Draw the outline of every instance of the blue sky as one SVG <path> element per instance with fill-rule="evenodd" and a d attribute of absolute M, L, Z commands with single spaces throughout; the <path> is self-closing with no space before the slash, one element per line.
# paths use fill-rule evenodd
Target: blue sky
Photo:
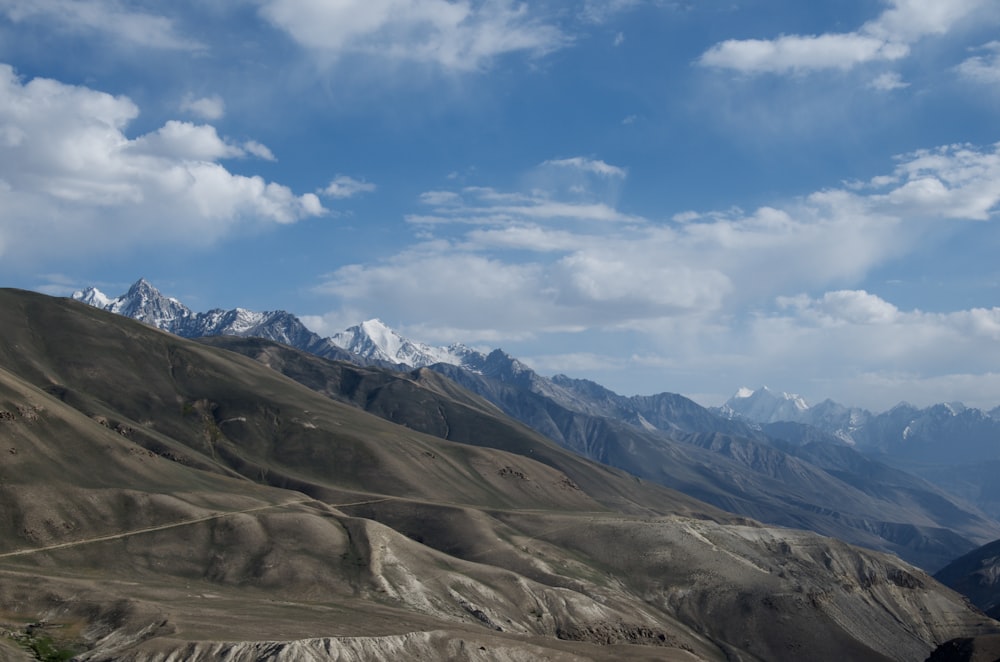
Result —
<path fill-rule="evenodd" d="M 141 275 L 194 308 L 288 309 L 324 336 L 374 316 L 421 341 L 503 348 L 545 373 L 591 378 L 623 393 L 677 392 L 718 405 L 742 385 L 760 385 L 872 408 L 959 400 L 985 408 L 1000 405 L 1000 218 L 1000 5 L 991 0 L 702 0 L 590 0 L 520 3 L 503 0 L 230 0 L 224 1 L 0 0 L 0 284 L 62 295 L 91 284 L 115 296 Z"/>

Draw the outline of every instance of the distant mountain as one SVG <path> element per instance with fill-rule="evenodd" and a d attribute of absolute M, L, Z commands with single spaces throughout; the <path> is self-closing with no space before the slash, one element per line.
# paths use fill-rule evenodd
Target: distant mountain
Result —
<path fill-rule="evenodd" d="M 765 388 L 754 391 L 742 388 L 716 412 L 721 415 L 756 425 L 765 433 L 793 443 L 806 443 L 823 439 L 834 444 L 838 440 L 880 460 L 921 476 L 951 493 L 977 506 L 993 518 L 1000 518 L 1000 484 L 995 480 L 1000 467 L 1000 407 L 987 412 L 958 403 L 945 403 L 919 408 L 904 402 L 884 412 L 876 414 L 863 409 L 847 407 L 829 400 L 812 407 L 796 396 L 776 393 Z"/>
<path fill-rule="evenodd" d="M 323 338 L 306 328 L 296 316 L 284 311 L 257 312 L 239 308 L 229 310 L 215 309 L 202 313 L 195 313 L 175 298 L 165 296 L 145 279 L 140 279 L 125 293 L 112 299 L 93 286 L 73 294 L 72 298 L 100 309 L 119 314 L 186 338 L 198 338 L 207 336 L 226 335 L 264 338 L 296 347 L 327 358 L 342 360 L 358 360 L 355 356 L 329 340 Z"/>
<path fill-rule="evenodd" d="M 773 392 L 766 385 L 756 390 L 752 390 L 742 386 L 719 410 L 720 415 L 730 418 L 740 417 L 759 423 L 770 423 L 778 421 L 790 421 L 801 422 L 802 416 L 810 407 L 801 396 L 783 392 L 779 393 Z"/>
<path fill-rule="evenodd" d="M 846 407 L 828 399 L 814 407 L 798 396 L 773 392 L 765 386 L 755 391 L 742 388 L 721 407 L 716 410 L 720 415 L 761 425 L 779 422 L 793 422 L 811 426 L 869 453 L 880 453 L 897 459 L 918 462 L 943 462 L 947 464 L 1000 460 L 1000 407 L 987 412 L 958 403 L 942 403 L 921 409 L 904 402 L 878 415 L 863 409 Z"/>
<path fill-rule="evenodd" d="M 810 425 L 851 445 L 856 444 L 855 433 L 873 416 L 870 412 L 857 408 L 849 408 L 827 399 L 815 406 L 810 406 L 806 400 L 799 395 L 773 391 L 765 385 L 756 390 L 742 387 L 724 405 L 712 411 L 726 418 L 742 420 L 759 425 L 763 425 L 781 422 L 790 422 Z"/>

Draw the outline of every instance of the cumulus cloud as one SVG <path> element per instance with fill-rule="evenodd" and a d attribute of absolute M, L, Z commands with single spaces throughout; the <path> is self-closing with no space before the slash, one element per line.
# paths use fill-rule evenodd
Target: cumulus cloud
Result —
<path fill-rule="evenodd" d="M 196 98 L 190 95 L 185 97 L 180 106 L 181 110 L 192 114 L 202 119 L 209 120 L 220 120 L 225 114 L 225 107 L 224 100 L 218 95 L 213 95 L 208 97 Z"/>
<path fill-rule="evenodd" d="M 320 193 L 326 196 L 338 199 L 350 198 L 363 193 L 372 192 L 376 190 L 375 184 L 343 175 L 337 175 Z"/>
<path fill-rule="evenodd" d="M 896 307 L 877 296 L 862 290 L 841 290 L 825 293 L 821 298 L 812 299 L 804 295 L 793 297 L 778 297 L 778 303 L 780 307 L 794 309 L 802 315 L 823 325 L 862 324 L 889 324 L 899 319 L 900 313 Z"/>
<path fill-rule="evenodd" d="M 23 83 L 9 65 L 0 65 L 0 241 L 5 248 L 4 260 L 59 256 L 84 250 L 101 252 L 164 241 L 203 245 L 216 240 L 243 224 L 288 223 L 326 212 L 314 194 L 296 195 L 284 185 L 230 172 L 217 161 L 261 152 L 264 146 L 236 145 L 221 138 L 212 126 L 172 120 L 156 130 L 130 139 L 124 132 L 140 111 L 129 98 L 39 77 Z"/>
<path fill-rule="evenodd" d="M 198 50 L 204 48 L 200 43 L 179 33 L 173 20 L 162 15 L 132 10 L 125 4 L 116 0 L 4 0 L 0 5 L 0 10 L 14 23 L 42 21 L 49 25 L 55 25 L 68 32 L 106 35 L 125 44 L 147 48 L 174 50 Z"/>
<path fill-rule="evenodd" d="M 992 41 L 982 46 L 979 50 L 984 51 L 984 54 L 971 57 L 962 62 L 957 69 L 960 74 L 967 79 L 976 82 L 991 85 L 1000 84 L 1000 41 Z"/>
<path fill-rule="evenodd" d="M 700 56 L 698 63 L 704 66 L 734 70 L 748 74 L 773 73 L 777 74 L 798 73 L 828 69 L 847 70 L 867 62 L 899 60 L 909 55 L 912 45 L 927 35 L 944 34 L 988 4 L 986 0 L 891 0 L 890 7 L 854 32 L 813 35 L 782 35 L 773 39 L 727 40 L 716 44 Z"/>
<path fill-rule="evenodd" d="M 228 143 L 218 136 L 215 128 L 209 125 L 198 125 L 182 121 L 170 120 L 157 130 L 131 141 L 126 147 L 130 153 L 179 160 L 213 161 L 220 159 L 242 156 L 245 152 L 237 146 Z"/>
<path fill-rule="evenodd" d="M 514 52 L 542 55 L 564 46 L 570 40 L 559 28 L 534 15 L 530 4 L 516 4 L 510 0 L 346 0 L 334 3 L 315 0 L 264 0 L 260 10 L 262 16 L 306 48 L 332 58 L 350 54 L 404 61 L 432 63 L 451 70 L 474 70 L 483 67 L 495 57 Z"/>
<path fill-rule="evenodd" d="M 965 144 L 943 146 L 935 149 L 921 150 L 899 157 L 900 162 L 892 175 L 873 179 L 870 185 L 881 191 L 870 196 L 871 204 L 886 212 L 913 218 L 931 218 L 987 220 L 993 217 L 1000 202 L 1000 142 L 984 149 Z"/>

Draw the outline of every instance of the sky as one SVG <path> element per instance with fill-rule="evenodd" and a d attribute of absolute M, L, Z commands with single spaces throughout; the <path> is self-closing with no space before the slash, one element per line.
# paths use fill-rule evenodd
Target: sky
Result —
<path fill-rule="evenodd" d="M 682 393 L 705 405 L 719 405 L 741 386 L 760 386 L 882 411 L 903 400 L 918 405 L 957 401 L 989 409 L 1000 404 L 1000 8 L 996 0 L 539 0 L 174 0 L 0 0 L 0 284 L 62 296 L 92 285 L 115 297 L 141 276 L 195 310 L 239 307 L 293 312 L 324 337 L 375 316 L 416 341 L 504 349 L 541 372 L 595 380 L 622 394 Z"/>

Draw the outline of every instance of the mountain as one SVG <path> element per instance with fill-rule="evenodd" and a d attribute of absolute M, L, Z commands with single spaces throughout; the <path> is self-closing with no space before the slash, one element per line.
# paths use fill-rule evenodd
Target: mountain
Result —
<path fill-rule="evenodd" d="M 199 344 L 72 301 L 0 289 L 0 486 L 4 505 L 0 525 L 0 653 L 16 660 L 15 643 L 81 660 L 340 659 L 764 660 L 806 656 L 818 660 L 918 660 L 953 638 L 1000 634 L 1000 625 L 969 608 L 960 596 L 898 559 L 802 531 L 764 526 L 570 453 L 427 369 L 409 375 L 330 361 L 258 339 L 208 338 Z M 214 344 L 256 343 L 260 355 L 251 359 Z M 340 401 L 283 375 L 280 369 L 324 384 Z M 416 429 L 435 426 L 453 441 Z"/>
<path fill-rule="evenodd" d="M 872 413 L 859 408 L 849 408 L 828 399 L 812 407 L 799 395 L 773 391 L 764 385 L 756 390 L 742 387 L 723 405 L 712 410 L 723 417 L 761 425 L 788 422 L 806 424 L 839 439 L 843 443 L 854 445 L 858 443 L 856 437 L 858 430 L 870 421 Z"/>
<path fill-rule="evenodd" d="M 372 319 L 347 329 L 330 337 L 328 341 L 371 362 L 400 365 L 415 368 L 425 367 L 437 363 L 448 363 L 472 369 L 480 369 L 485 361 L 486 356 L 461 344 L 454 344 L 446 348 L 436 347 L 411 341 L 403 337 L 378 319 Z"/>
<path fill-rule="evenodd" d="M 907 403 L 901 403 L 887 411 L 877 414 L 858 408 L 849 408 L 829 400 L 812 407 L 798 396 L 773 392 L 765 386 L 755 391 L 742 388 L 717 411 L 720 415 L 757 424 L 784 422 L 802 423 L 839 438 L 865 451 L 918 462 L 943 462 L 950 463 L 1000 460 L 1000 419 L 994 413 L 967 407 L 961 403 L 943 403 L 920 409 Z"/>
<path fill-rule="evenodd" d="M 791 421 L 800 422 L 803 413 L 808 410 L 809 406 L 804 399 L 797 395 L 782 392 L 777 394 L 764 386 L 757 390 L 753 390 L 743 387 L 721 407 L 719 413 L 728 418 L 740 417 L 760 423 L 770 423 L 778 421 Z"/>
<path fill-rule="evenodd" d="M 573 452 L 681 491 L 729 511 L 774 524 L 807 529 L 879 550 L 892 552 L 931 571 L 1000 534 L 1000 524 L 951 498 L 924 481 L 906 479 L 869 460 L 840 461 L 837 466 L 814 465 L 815 455 L 798 454 L 786 442 L 795 439 L 800 444 L 825 438 L 798 430 L 768 429 L 738 417 L 724 418 L 677 394 L 623 397 L 595 383 L 559 375 L 548 379 L 500 349 L 485 355 L 460 345 L 439 348 L 408 340 L 378 320 L 367 321 L 325 341 L 343 348 L 351 362 L 408 370 L 424 364 L 492 403 L 505 413 Z M 118 300 L 118 310 L 160 310 L 170 303 L 142 280 Z M 285 373 L 312 387 L 325 370 L 310 364 L 307 372 Z M 218 335 L 219 325 L 202 325 L 198 334 L 191 333 L 192 324 L 174 325 L 192 337 L 207 338 Z M 253 343 L 218 340 L 221 346 L 244 352 L 257 352 Z M 319 340 L 301 344 L 277 340 L 321 356 L 311 349 Z M 370 410 L 400 423 L 398 412 Z M 241 328 L 225 335 L 252 336 Z M 186 319 L 213 317 L 209 315 L 187 314 Z M 373 403 L 381 400 L 376 394 L 365 394 Z M 322 385 L 320 391 L 330 395 L 335 390 Z M 418 427 L 425 432 L 440 433 L 436 428 Z M 431 412 L 440 405 L 425 403 Z M 293 362 L 305 371 L 302 359 Z M 354 385 L 356 377 L 342 378 Z"/>
<path fill-rule="evenodd" d="M 565 394 L 566 379 L 546 380 L 520 365 L 515 379 L 500 368 L 500 355 L 493 353 L 497 378 L 446 364 L 437 364 L 431 368 L 496 405 L 505 413 L 580 455 L 623 469 L 639 477 L 671 487 L 727 510 L 774 524 L 807 529 L 880 550 L 891 551 L 922 567 L 936 569 L 992 537 L 1000 524 L 921 479 L 890 468 L 846 447 L 843 451 L 852 457 L 833 460 L 809 455 L 778 439 L 766 437 L 759 431 L 743 434 L 742 423 L 719 419 L 682 396 L 623 398 L 600 391 L 602 397 L 578 403 Z M 615 410 L 623 402 L 643 414 L 646 425 L 637 425 L 613 416 L 603 416 L 587 412 Z M 722 432 L 710 425 L 716 421 L 737 427 L 736 432 Z M 664 416 L 658 419 L 652 403 L 658 403 Z M 665 429 L 651 425 L 653 419 Z"/>
<path fill-rule="evenodd" d="M 359 360 L 338 345 L 308 330 L 297 317 L 284 311 L 257 312 L 239 308 L 229 310 L 215 309 L 202 313 L 196 313 L 174 298 L 165 296 L 145 279 L 140 279 L 125 293 L 112 299 L 93 286 L 74 293 L 71 298 L 94 307 L 128 317 L 185 338 L 225 335 L 248 337 L 260 337 L 291 345 L 327 358 L 347 360 Z"/>
<path fill-rule="evenodd" d="M 993 618 L 1000 618 L 1000 539 L 981 547 L 956 560 L 935 574 L 936 579 L 967 596 L 975 605 Z"/>
<path fill-rule="evenodd" d="M 722 414 L 760 426 L 763 432 L 793 441 L 817 440 L 824 434 L 829 442 L 838 439 L 875 458 L 921 476 L 951 493 L 975 505 L 994 518 L 1000 517 L 1000 489 L 994 479 L 1000 469 L 1000 418 L 995 414 L 1000 408 L 987 412 L 958 403 L 942 403 L 923 409 L 903 402 L 878 415 L 861 409 L 846 407 L 828 400 L 813 407 L 781 407 L 789 398 L 764 389 L 753 392 L 742 389 L 718 411 Z M 797 424 L 798 428 L 787 426 L 789 422 Z"/>

